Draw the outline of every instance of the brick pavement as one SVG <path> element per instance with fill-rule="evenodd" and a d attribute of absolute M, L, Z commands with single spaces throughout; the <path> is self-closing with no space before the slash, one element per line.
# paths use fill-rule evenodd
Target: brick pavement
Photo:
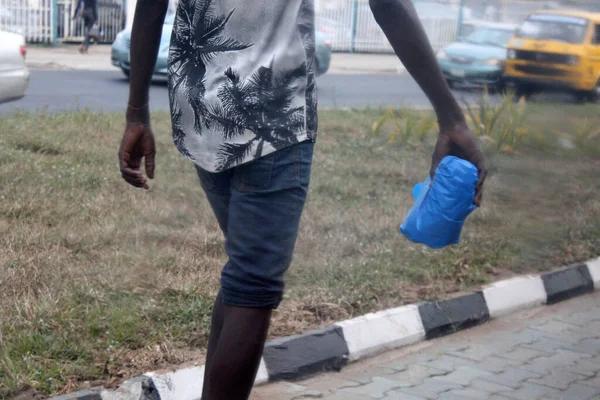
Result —
<path fill-rule="evenodd" d="M 329 373 L 298 382 L 280 382 L 255 389 L 251 400 L 297 400 L 308 399 L 341 400 L 478 400 L 600 400 L 600 292 L 551 306 L 527 311 L 496 320 L 479 327 L 440 339 L 422 343 L 350 365 L 338 373 Z"/>

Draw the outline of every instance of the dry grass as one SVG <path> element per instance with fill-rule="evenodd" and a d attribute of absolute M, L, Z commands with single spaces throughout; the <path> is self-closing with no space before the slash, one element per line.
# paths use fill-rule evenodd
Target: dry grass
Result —
<path fill-rule="evenodd" d="M 146 371 L 203 358 L 213 297 L 218 289 L 218 273 L 225 259 L 222 249 L 222 237 L 196 179 L 192 166 L 178 155 L 170 140 L 168 114 L 158 112 L 154 117 L 159 149 L 157 179 L 146 193 L 127 187 L 117 172 L 116 152 L 122 129 L 122 116 L 84 111 L 57 115 L 23 114 L 0 118 L 0 399 L 30 388 L 49 394 L 63 392 L 102 381 L 105 385 Z M 585 151 L 564 149 L 550 132 L 574 130 L 575 120 L 586 117 L 599 122 L 594 107 L 536 106 L 531 111 L 528 125 L 532 140 L 518 155 L 490 154 L 491 170 L 484 207 L 469 217 L 462 245 L 437 252 L 404 241 L 397 228 L 411 205 L 411 185 L 425 178 L 431 146 L 428 140 L 411 146 L 387 142 L 391 131 L 379 136 L 370 134 L 373 123 L 383 111 L 323 112 L 311 188 L 284 303 L 276 314 L 271 336 L 283 335 L 379 309 L 419 300 L 443 297 L 510 274 L 541 270 L 600 254 L 600 186 L 597 142 L 591 140 Z"/>

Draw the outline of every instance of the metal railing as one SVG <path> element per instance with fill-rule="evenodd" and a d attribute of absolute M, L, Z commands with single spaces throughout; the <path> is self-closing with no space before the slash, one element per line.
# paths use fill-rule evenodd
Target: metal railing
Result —
<path fill-rule="evenodd" d="M 600 12 L 600 0 L 485 0 L 413 0 L 415 6 L 431 42 L 435 50 L 456 41 L 462 21 L 484 20 L 519 24 L 531 12 L 545 8 L 575 8 Z M 78 0 L 0 0 L 0 30 L 12 31 L 23 34 L 28 42 L 39 43 L 54 43 L 58 41 L 79 42 L 83 40 L 84 34 L 83 20 L 71 20 Z M 315 0 L 317 21 L 317 28 L 327 34 L 334 51 L 345 52 L 364 52 L 391 53 L 392 49 L 383 33 L 375 21 L 370 10 L 368 0 Z M 125 27 L 124 4 L 132 0 L 98 0 L 99 22 L 104 32 L 102 42 L 111 43 L 119 32 Z M 170 0 L 173 8 L 178 0 Z"/>
<path fill-rule="evenodd" d="M 57 9 L 58 21 L 57 34 L 58 40 L 65 42 L 80 42 L 84 39 L 85 29 L 84 23 L 82 19 L 73 20 L 72 17 L 77 6 L 78 0 L 57 0 Z M 98 11 L 99 25 L 105 33 L 101 42 L 112 43 L 118 33 L 124 28 L 125 24 L 123 8 L 121 0 L 102 0 L 98 2 Z"/>
<path fill-rule="evenodd" d="M 372 15 L 368 0 L 319 0 L 317 4 L 316 20 L 317 29 L 327 34 L 334 51 L 345 52 L 368 52 L 389 53 L 393 51 L 388 41 Z M 460 6 L 445 4 L 432 0 L 414 0 L 415 5 L 432 45 L 436 50 L 456 40 Z"/>
<path fill-rule="evenodd" d="M 18 33 L 24 35 L 28 43 L 55 43 L 59 41 L 68 41 L 81 42 L 84 37 L 84 22 L 80 19 L 72 19 L 78 0 L 0 0 L 0 30 Z M 125 26 L 123 0 L 100 0 L 98 4 L 99 23 L 105 34 L 100 42 L 112 43 L 117 35 Z"/>
<path fill-rule="evenodd" d="M 29 43 L 53 43 L 55 35 L 55 10 L 54 6 L 55 0 L 0 0 L 0 30 L 18 33 L 23 35 Z"/>

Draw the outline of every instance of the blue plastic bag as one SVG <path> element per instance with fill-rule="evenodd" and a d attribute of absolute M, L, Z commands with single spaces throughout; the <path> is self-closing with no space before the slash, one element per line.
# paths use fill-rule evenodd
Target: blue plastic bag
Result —
<path fill-rule="evenodd" d="M 431 248 L 440 248 L 460 242 L 460 235 L 466 218 L 477 207 L 473 204 L 478 174 L 477 168 L 471 163 L 453 156 L 448 156 L 442 160 L 436 171 L 433 184 L 429 177 L 422 183 L 415 185 L 413 192 L 415 203 L 400 228 L 401 233 L 412 242 L 424 244 Z"/>

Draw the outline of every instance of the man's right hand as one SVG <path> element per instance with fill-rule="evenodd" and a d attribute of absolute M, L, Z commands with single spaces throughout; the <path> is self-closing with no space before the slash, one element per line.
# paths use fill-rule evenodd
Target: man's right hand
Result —
<path fill-rule="evenodd" d="M 126 182 L 136 187 L 148 189 L 147 178 L 153 179 L 155 168 L 155 140 L 150 124 L 150 117 L 148 105 L 149 97 L 149 90 L 161 39 L 162 28 L 169 3 L 169 0 L 138 0 L 131 32 L 130 63 L 130 78 L 128 106 L 126 115 L 127 123 L 118 154 L 121 173 Z M 146 176 L 142 173 L 142 161 L 144 161 Z"/>
<path fill-rule="evenodd" d="M 142 161 L 144 158 L 145 170 L 146 174 L 149 179 L 154 179 L 155 161 L 155 139 L 149 123 L 142 123 L 135 121 L 128 121 L 125 130 L 118 154 L 121 173 L 124 180 L 133 186 L 140 188 L 149 189 L 147 181 L 142 172 Z"/>

